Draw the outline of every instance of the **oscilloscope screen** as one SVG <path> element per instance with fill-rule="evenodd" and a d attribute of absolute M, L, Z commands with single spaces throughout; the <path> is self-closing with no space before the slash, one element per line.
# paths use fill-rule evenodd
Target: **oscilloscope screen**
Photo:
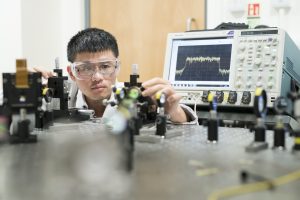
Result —
<path fill-rule="evenodd" d="M 175 81 L 229 81 L 230 68 L 231 54 L 232 44 L 219 44 L 215 45 L 198 45 L 178 46 L 177 58 L 175 76 Z"/>

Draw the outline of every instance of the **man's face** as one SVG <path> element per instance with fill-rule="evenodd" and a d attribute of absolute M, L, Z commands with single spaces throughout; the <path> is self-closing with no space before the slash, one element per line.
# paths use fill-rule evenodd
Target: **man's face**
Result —
<path fill-rule="evenodd" d="M 101 100 L 109 98 L 111 94 L 111 89 L 112 85 L 114 85 L 116 80 L 116 76 L 118 69 L 116 69 L 116 71 L 110 75 L 109 76 L 105 76 L 98 71 L 94 73 L 91 77 L 81 80 L 77 78 L 72 74 L 71 70 L 68 70 L 69 73 L 72 80 L 76 82 L 78 87 L 86 97 L 87 98 L 91 100 Z M 99 60 L 112 60 L 116 59 L 112 51 L 103 51 L 105 52 L 87 53 L 81 53 L 77 54 L 74 63 L 81 62 L 93 62 Z"/>

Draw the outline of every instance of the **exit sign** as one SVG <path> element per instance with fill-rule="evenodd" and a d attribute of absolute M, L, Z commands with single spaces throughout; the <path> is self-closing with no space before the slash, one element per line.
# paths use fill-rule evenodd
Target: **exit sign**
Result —
<path fill-rule="evenodd" d="M 260 15 L 260 4 L 258 3 L 251 3 L 253 4 L 248 4 L 248 17 L 259 17 Z"/>

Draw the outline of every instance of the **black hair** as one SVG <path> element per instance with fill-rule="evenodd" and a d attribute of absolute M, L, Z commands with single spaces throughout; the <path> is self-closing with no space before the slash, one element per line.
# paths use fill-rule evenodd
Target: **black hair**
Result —
<path fill-rule="evenodd" d="M 75 59 L 77 54 L 80 53 L 89 52 L 93 53 L 98 52 L 102 52 L 107 50 L 111 50 L 117 58 L 119 55 L 118 45 L 114 36 L 108 32 L 104 30 L 96 28 L 87 28 L 79 32 L 71 38 L 68 44 L 67 49 L 67 53 L 68 61 L 73 62 L 74 62 Z"/>

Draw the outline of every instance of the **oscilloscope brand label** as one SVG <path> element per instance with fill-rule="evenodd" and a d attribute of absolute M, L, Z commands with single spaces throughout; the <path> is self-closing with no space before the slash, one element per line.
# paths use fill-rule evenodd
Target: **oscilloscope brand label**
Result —
<path fill-rule="evenodd" d="M 227 35 L 229 36 L 233 36 L 234 35 L 234 31 L 232 30 L 228 32 Z"/>

